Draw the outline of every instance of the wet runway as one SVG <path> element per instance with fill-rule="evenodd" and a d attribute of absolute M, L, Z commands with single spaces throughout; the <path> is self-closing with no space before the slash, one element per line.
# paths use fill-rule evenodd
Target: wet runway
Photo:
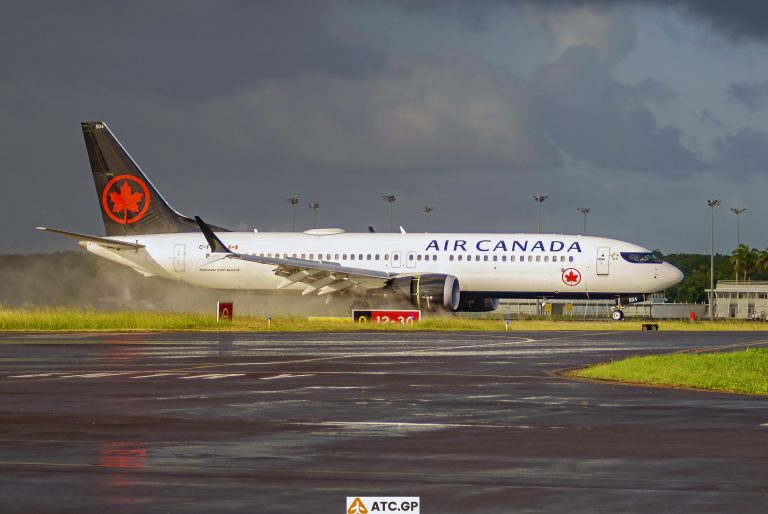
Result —
<path fill-rule="evenodd" d="M 0 335 L 0 512 L 195 512 L 344 513 L 346 496 L 420 496 L 422 513 L 625 512 L 765 512 L 768 499 L 768 398 L 569 381 L 551 373 L 556 370 L 633 355 L 742 344 L 767 345 L 768 335 L 759 333 L 685 333 L 621 332 L 262 334 Z"/>

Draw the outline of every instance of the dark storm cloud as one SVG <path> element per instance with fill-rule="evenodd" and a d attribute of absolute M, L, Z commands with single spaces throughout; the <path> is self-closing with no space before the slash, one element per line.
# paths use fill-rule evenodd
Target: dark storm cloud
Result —
<path fill-rule="evenodd" d="M 417 2 L 406 0 L 390 0 L 391 2 L 402 6 L 407 9 L 423 12 L 436 12 L 472 21 L 470 26 L 480 30 L 486 28 L 488 21 L 499 7 L 510 7 L 525 6 L 537 9 L 557 9 L 579 7 L 592 7 L 602 10 L 607 8 L 634 5 L 674 10 L 706 24 L 719 33 L 733 41 L 741 41 L 751 39 L 763 40 L 768 38 L 768 24 L 764 22 L 768 17 L 768 3 L 763 0 L 739 0 L 735 1 L 711 0 L 549 0 L 545 2 L 534 0 L 478 0 L 471 2 L 460 0 L 424 0 Z"/>
<path fill-rule="evenodd" d="M 0 64 L 19 83 L 53 83 L 59 88 L 67 86 L 113 88 L 169 97 L 220 95 L 250 87 L 268 79 L 282 79 L 315 73 L 361 77 L 385 65 L 385 56 L 371 49 L 352 45 L 333 34 L 331 28 L 332 2 L 320 0 L 310 2 L 290 1 L 216 1 L 194 0 L 181 2 L 134 1 L 128 2 L 81 1 L 77 2 L 13 2 L 5 5 L 0 27 Z"/>
<path fill-rule="evenodd" d="M 747 110 L 754 113 L 768 101 L 768 81 L 764 82 L 754 81 L 744 81 L 742 82 L 732 82 L 727 89 L 725 93 L 727 99 L 738 103 Z"/>
<path fill-rule="evenodd" d="M 684 173 L 707 167 L 681 143 L 681 131 L 671 126 L 659 126 L 652 112 L 643 102 L 648 98 L 668 100 L 676 96 L 657 81 L 645 81 L 635 86 L 620 83 L 613 78 L 609 69 L 599 58 L 593 46 L 570 47 L 558 60 L 541 66 L 532 76 L 532 85 L 537 97 L 542 120 L 558 146 L 578 159 L 606 169 L 654 172 L 669 172 Z"/>
<path fill-rule="evenodd" d="M 734 133 L 728 133 L 714 141 L 714 145 L 716 153 L 716 161 L 720 168 L 731 174 L 767 174 L 766 163 L 768 163 L 768 134 L 761 131 L 756 131 L 749 127 L 745 127 Z"/>

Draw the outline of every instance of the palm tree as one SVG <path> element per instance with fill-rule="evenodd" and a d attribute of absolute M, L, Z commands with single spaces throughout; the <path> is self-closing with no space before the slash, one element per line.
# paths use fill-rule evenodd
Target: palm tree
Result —
<path fill-rule="evenodd" d="M 755 266 L 758 254 L 756 250 L 751 248 L 745 244 L 740 244 L 732 253 L 730 260 L 734 268 L 737 279 L 739 272 L 742 272 L 745 281 L 747 280 L 752 270 Z"/>
<path fill-rule="evenodd" d="M 759 270 L 764 271 L 768 271 L 768 248 L 760 251 L 755 249 L 756 255 L 755 263 L 755 267 Z"/>

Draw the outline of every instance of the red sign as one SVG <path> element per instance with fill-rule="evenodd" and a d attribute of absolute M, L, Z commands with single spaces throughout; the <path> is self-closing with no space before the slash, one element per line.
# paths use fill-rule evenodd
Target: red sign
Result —
<path fill-rule="evenodd" d="M 217 322 L 223 320 L 232 321 L 233 315 L 233 302 L 217 302 Z"/>
<path fill-rule="evenodd" d="M 569 268 L 564 270 L 562 274 L 562 279 L 565 284 L 569 286 L 575 286 L 579 284 L 581 280 L 581 274 L 577 269 L 573 268 Z"/>
<path fill-rule="evenodd" d="M 420 310 L 353 310 L 353 321 L 360 323 L 374 322 L 375 323 L 398 323 L 403 324 L 412 323 L 420 320 Z"/>
<path fill-rule="evenodd" d="M 140 178 L 130 175 L 120 175 L 110 180 L 105 187 L 102 194 L 102 205 L 103 209 L 111 219 L 120 224 L 131 224 L 143 218 L 149 208 L 150 200 L 149 188 Z M 137 187 L 131 186 L 133 182 Z"/>

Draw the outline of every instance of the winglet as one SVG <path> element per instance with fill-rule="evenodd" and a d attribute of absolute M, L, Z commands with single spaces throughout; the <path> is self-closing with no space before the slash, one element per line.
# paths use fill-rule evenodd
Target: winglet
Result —
<path fill-rule="evenodd" d="M 199 217 L 195 215 L 195 219 L 204 235 L 210 247 L 212 253 L 224 253 L 229 254 L 233 253 L 220 241 L 208 225 Z"/>

